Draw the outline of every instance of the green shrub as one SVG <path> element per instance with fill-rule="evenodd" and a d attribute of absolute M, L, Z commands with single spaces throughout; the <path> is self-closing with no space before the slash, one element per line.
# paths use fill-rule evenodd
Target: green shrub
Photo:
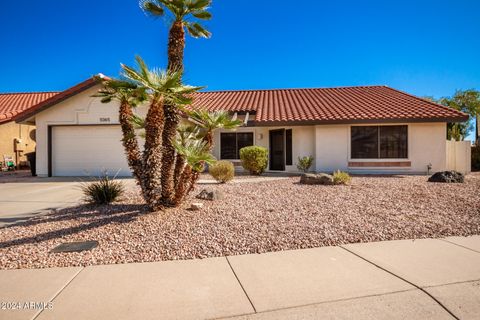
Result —
<path fill-rule="evenodd" d="M 233 163 L 229 161 L 221 160 L 223 161 L 218 161 L 209 167 L 209 172 L 212 177 L 217 181 L 223 183 L 230 181 L 234 178 L 234 173 L 235 171 Z"/>
<path fill-rule="evenodd" d="M 471 150 L 471 167 L 472 171 L 479 171 L 480 169 L 480 146 L 473 146 Z"/>
<path fill-rule="evenodd" d="M 263 173 L 267 166 L 268 162 L 268 150 L 265 148 L 257 146 L 251 146 L 240 149 L 240 157 L 242 164 L 243 168 L 249 171 L 253 175 L 259 175 Z"/>
<path fill-rule="evenodd" d="M 119 198 L 123 194 L 125 190 L 124 186 L 122 182 L 110 179 L 106 173 L 105 173 L 95 181 L 91 182 L 84 182 L 81 187 L 84 197 L 85 201 L 96 204 L 100 205 L 105 204 L 109 204 Z"/>
<path fill-rule="evenodd" d="M 341 184 L 345 185 L 350 183 L 351 179 L 350 175 L 346 172 L 343 172 L 339 170 L 338 170 L 333 173 L 333 181 L 335 185 L 337 185 Z"/>
<path fill-rule="evenodd" d="M 300 171 L 307 172 L 308 172 L 313 163 L 314 158 L 311 156 L 306 156 L 304 157 L 298 157 L 297 169 Z"/>

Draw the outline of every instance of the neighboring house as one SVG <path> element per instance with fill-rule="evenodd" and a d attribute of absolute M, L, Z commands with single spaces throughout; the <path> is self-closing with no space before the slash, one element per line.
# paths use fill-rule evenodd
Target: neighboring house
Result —
<path fill-rule="evenodd" d="M 226 159 L 239 163 L 239 148 L 255 144 L 268 148 L 270 155 L 268 171 L 296 171 L 297 157 L 312 155 L 315 159 L 312 170 L 321 171 L 345 170 L 356 173 L 425 173 L 430 164 L 432 172 L 446 169 L 446 122 L 466 122 L 468 115 L 385 86 L 362 86 L 337 88 L 257 90 L 205 92 L 196 94 L 193 107 L 202 107 L 211 110 L 227 110 L 234 116 L 245 121 L 245 125 L 235 131 L 220 130 L 215 133 L 214 155 L 219 159 Z M 104 169 L 123 176 L 130 175 L 121 143 L 121 133 L 118 123 L 118 103 L 102 104 L 99 98 L 92 97 L 101 86 L 93 79 L 88 79 L 80 84 L 42 102 L 17 116 L 17 122 L 37 126 L 37 173 L 42 176 L 58 176 L 97 175 Z M 147 107 L 140 107 L 137 112 L 144 115 Z"/>
<path fill-rule="evenodd" d="M 0 163 L 5 155 L 13 157 L 17 165 L 27 165 L 25 154 L 34 151 L 35 147 L 35 126 L 31 124 L 18 124 L 12 119 L 18 114 L 28 109 L 46 99 L 53 96 L 58 92 L 36 92 L 32 93 L 0 93 Z"/>

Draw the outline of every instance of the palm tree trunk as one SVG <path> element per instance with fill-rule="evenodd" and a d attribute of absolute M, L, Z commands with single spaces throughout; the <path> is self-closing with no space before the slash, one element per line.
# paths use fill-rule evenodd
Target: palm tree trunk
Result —
<path fill-rule="evenodd" d="M 163 162 L 161 174 L 161 182 L 162 188 L 161 197 L 161 201 L 164 206 L 173 206 L 175 201 L 174 172 L 175 160 L 176 154 L 175 149 L 172 143 L 176 137 L 177 128 L 180 121 L 178 110 L 175 105 L 165 103 L 164 107 L 165 123 L 165 127 L 162 134 L 163 142 Z M 168 71 L 183 72 L 183 61 L 185 42 L 184 26 L 182 21 L 175 21 L 169 31 L 168 50 Z"/>
<path fill-rule="evenodd" d="M 174 171 L 174 180 L 175 190 L 177 190 L 179 184 L 181 183 L 180 179 L 182 174 L 183 173 L 186 161 L 184 156 L 179 154 L 177 154 L 176 159 Z"/>
<path fill-rule="evenodd" d="M 188 186 L 186 189 L 186 195 L 187 195 L 192 191 L 194 190 L 195 185 L 198 180 L 200 176 L 200 172 L 196 171 L 191 171 L 190 176 L 188 180 Z M 208 150 L 211 152 L 213 148 L 213 132 L 208 130 L 203 139 L 207 144 Z M 204 166 L 204 163 L 201 165 Z"/>
<path fill-rule="evenodd" d="M 162 158 L 162 134 L 164 129 L 165 121 L 163 106 L 163 101 L 159 101 L 154 99 L 147 113 L 145 127 L 145 144 L 143 156 L 144 167 L 149 169 L 144 171 L 145 185 L 144 199 L 151 210 L 153 211 L 163 208 L 159 202 L 160 197 Z"/>
<path fill-rule="evenodd" d="M 127 157 L 127 161 L 130 168 L 137 183 L 140 187 L 143 195 L 145 187 L 143 176 L 143 168 L 140 150 L 135 132 L 135 129 L 131 122 L 131 118 L 133 117 L 133 111 L 131 106 L 128 102 L 122 101 L 120 105 L 119 112 L 119 123 L 120 123 L 123 136 L 122 143 Z"/>
<path fill-rule="evenodd" d="M 189 186 L 188 184 L 191 179 L 191 177 L 192 171 L 190 166 L 186 165 L 180 177 L 178 177 L 180 181 L 179 181 L 175 196 L 174 203 L 177 207 L 183 201 L 185 197 L 188 193 Z"/>

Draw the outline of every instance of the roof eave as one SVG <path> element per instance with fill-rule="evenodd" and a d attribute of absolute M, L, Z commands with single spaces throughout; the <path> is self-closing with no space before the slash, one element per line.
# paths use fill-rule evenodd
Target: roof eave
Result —
<path fill-rule="evenodd" d="M 98 84 L 102 81 L 101 80 L 107 78 L 103 76 L 95 76 L 88 79 L 66 90 L 61 92 L 54 96 L 41 102 L 34 106 L 16 115 L 13 119 L 16 123 L 35 123 L 35 115 L 61 102 Z"/>
<path fill-rule="evenodd" d="M 374 119 L 349 119 L 327 120 L 295 120 L 273 121 L 260 121 L 256 120 L 248 122 L 247 126 L 253 127 L 254 126 L 260 127 L 271 126 L 296 126 L 319 125 L 361 124 L 366 124 L 407 123 L 432 123 L 436 122 L 449 123 L 463 122 L 468 121 L 469 117 L 466 114 L 465 116 L 453 117 L 420 118 L 408 118 Z"/>

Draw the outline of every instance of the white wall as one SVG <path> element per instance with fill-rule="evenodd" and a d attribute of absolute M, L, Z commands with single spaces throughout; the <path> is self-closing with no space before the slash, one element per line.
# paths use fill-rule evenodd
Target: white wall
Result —
<path fill-rule="evenodd" d="M 40 176 L 48 176 L 48 149 L 47 145 L 48 137 L 48 125 L 65 125 L 88 124 L 118 124 L 118 102 L 114 101 L 107 104 L 101 103 L 99 98 L 91 97 L 99 90 L 100 84 L 55 105 L 36 115 L 35 120 L 37 129 L 36 134 L 37 139 L 36 158 L 37 174 Z M 137 109 L 138 113 L 143 115 L 147 112 L 145 107 L 141 107 Z"/>
<path fill-rule="evenodd" d="M 350 150 L 350 135 L 351 125 L 317 125 L 315 128 L 316 171 L 321 172 L 330 172 L 338 169 L 348 171 L 355 173 L 419 173 L 423 174 L 427 172 L 427 165 L 432 163 L 432 172 L 445 170 L 446 166 L 446 123 L 404 123 L 408 128 L 408 159 L 351 159 Z M 374 167 L 358 168 L 348 167 L 349 161 L 362 162 L 386 162 L 411 161 L 411 167 Z M 364 125 L 377 125 L 375 124 L 361 124 Z"/>

